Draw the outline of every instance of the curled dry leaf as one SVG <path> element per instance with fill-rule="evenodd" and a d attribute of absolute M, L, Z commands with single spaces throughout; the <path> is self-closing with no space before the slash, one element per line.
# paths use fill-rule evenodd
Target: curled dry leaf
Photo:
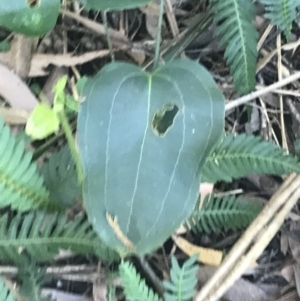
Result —
<path fill-rule="evenodd" d="M 186 240 L 180 237 L 175 237 L 174 240 L 177 246 L 186 254 L 190 256 L 192 256 L 198 253 L 199 254 L 198 261 L 205 264 L 212 266 L 219 266 L 222 260 L 223 254 L 222 252 L 217 250 L 206 248 L 200 247 L 196 245 L 190 243 Z"/>
<path fill-rule="evenodd" d="M 0 94 L 12 107 L 30 112 L 31 112 L 38 103 L 38 101 L 25 83 L 14 73 L 5 66 L 0 63 Z"/>

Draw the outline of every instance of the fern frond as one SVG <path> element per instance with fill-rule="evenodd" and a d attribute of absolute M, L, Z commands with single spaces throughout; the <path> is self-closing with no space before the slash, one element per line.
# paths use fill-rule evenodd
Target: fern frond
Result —
<path fill-rule="evenodd" d="M 115 260 L 119 257 L 115 252 L 108 248 L 99 239 L 84 216 L 78 215 L 74 220 L 68 221 L 68 216 L 54 214 L 50 215 L 40 212 L 36 213 L 31 213 L 24 215 L 18 215 L 10 220 L 7 214 L 0 218 L 0 261 L 4 262 L 21 263 L 20 252 L 25 251 L 35 260 L 42 261 L 51 260 L 62 249 L 70 250 L 77 254 L 94 254 L 98 256 L 104 261 L 111 261 Z"/>
<path fill-rule="evenodd" d="M 194 211 L 185 223 L 185 227 L 196 233 L 204 233 L 219 232 L 222 230 L 237 230 L 246 228 L 256 217 L 263 207 L 250 201 L 252 200 L 243 197 L 227 196 L 223 198 L 217 197 L 206 197 L 203 204 L 202 208 L 194 210 Z"/>
<path fill-rule="evenodd" d="M 300 0 L 261 0 L 262 4 L 264 5 L 266 10 L 265 17 L 270 20 L 273 25 L 278 26 L 280 30 L 284 32 L 287 39 L 289 40 L 292 27 L 292 23 L 296 18 L 297 10 L 300 6 Z"/>
<path fill-rule="evenodd" d="M 13 295 L 13 293 L 9 292 L 9 291 L 6 287 L 1 277 L 0 278 L 0 301 L 15 301 L 15 299 Z"/>
<path fill-rule="evenodd" d="M 255 82 L 257 51 L 257 44 L 258 34 L 253 23 L 256 12 L 254 1 L 236 0 L 210 0 L 212 7 L 212 12 L 214 15 L 214 20 L 217 25 L 216 34 L 221 37 L 220 46 L 226 48 L 224 56 L 228 64 L 231 68 L 231 72 L 233 76 L 234 83 L 237 90 L 240 94 L 245 94 L 251 92 L 254 88 Z"/>
<path fill-rule="evenodd" d="M 283 150 L 272 142 L 261 141 L 259 137 L 242 134 L 235 137 L 231 134 L 223 139 L 220 143 L 215 146 L 206 159 L 205 163 L 201 171 L 201 181 L 214 183 L 218 181 L 224 181 L 229 182 L 233 179 L 239 178 L 249 174 L 264 174 L 279 175 L 288 174 L 292 172 L 300 173 L 300 166 L 297 161 L 297 159 L 290 155 L 286 155 Z"/>
<path fill-rule="evenodd" d="M 175 257 L 172 257 L 172 267 L 170 273 L 171 282 L 164 281 L 164 286 L 168 292 L 164 293 L 165 301 L 191 301 L 195 293 L 195 288 L 197 281 L 196 275 L 198 267 L 195 263 L 198 257 L 198 253 L 197 255 L 193 256 L 184 262 L 183 266 L 180 268 L 179 264 Z"/>
<path fill-rule="evenodd" d="M 140 276 L 137 272 L 134 266 L 130 263 L 126 261 L 122 261 L 119 266 L 119 271 L 124 291 L 126 298 L 126 300 L 131 301 L 138 301 L 142 300 L 145 301 L 162 301 L 158 296 L 152 289 L 148 287 L 145 281 Z"/>
<path fill-rule="evenodd" d="M 27 256 L 22 256 L 23 260 L 22 259 L 22 264 L 19 268 L 18 278 L 20 279 L 22 283 L 19 290 L 20 294 L 28 300 L 33 301 L 49 301 L 52 299 L 49 297 L 41 297 L 41 288 L 45 283 L 47 281 L 46 268 L 42 268 L 37 266 L 34 260 L 27 258 Z"/>
<path fill-rule="evenodd" d="M 66 206 L 72 206 L 75 202 L 80 196 L 80 189 L 78 184 L 76 168 L 74 161 L 71 156 L 70 151 L 68 146 L 64 146 L 59 152 L 52 154 L 48 161 L 43 165 L 41 171 L 44 178 L 45 185 L 50 193 L 50 199 Z"/>
<path fill-rule="evenodd" d="M 0 207 L 8 206 L 10 205 L 13 209 L 17 209 L 23 211 L 40 207 L 46 207 L 48 204 L 48 200 L 49 194 L 43 185 L 43 179 L 38 172 L 36 164 L 31 162 L 32 158 L 32 154 L 28 152 L 25 152 L 25 144 L 23 140 L 18 141 L 10 132 L 9 128 L 4 123 L 0 117 Z"/>

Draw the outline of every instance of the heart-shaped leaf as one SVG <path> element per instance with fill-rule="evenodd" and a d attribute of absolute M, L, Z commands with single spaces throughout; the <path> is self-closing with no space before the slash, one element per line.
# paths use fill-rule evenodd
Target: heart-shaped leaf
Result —
<path fill-rule="evenodd" d="M 85 7 L 86 9 L 105 10 L 119 10 L 136 8 L 144 5 L 150 2 L 152 0 L 79 0 Z"/>
<path fill-rule="evenodd" d="M 7 0 L 3 1 L 0 1 L 0 25 L 1 25 L 15 32 L 30 36 L 40 36 L 45 34 L 49 31 L 55 26 L 56 22 L 59 12 L 60 4 L 61 0 Z"/>
<path fill-rule="evenodd" d="M 86 82 L 83 93 L 86 98 L 80 109 L 78 121 L 78 142 L 85 175 L 83 186 L 83 194 L 86 208 L 89 218 L 100 238 L 110 246 L 124 255 L 131 252 L 142 254 L 150 252 L 161 245 L 191 213 L 197 201 L 199 191 L 200 171 L 206 157 L 223 132 L 224 118 L 224 98 L 208 71 L 196 62 L 180 60 L 170 62 L 159 68 L 153 73 L 148 73 L 133 65 L 125 63 L 113 63 L 106 66 L 93 78 Z"/>

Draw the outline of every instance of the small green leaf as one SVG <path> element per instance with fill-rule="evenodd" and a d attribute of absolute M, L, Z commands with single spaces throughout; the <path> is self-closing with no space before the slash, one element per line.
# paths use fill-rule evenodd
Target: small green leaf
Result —
<path fill-rule="evenodd" d="M 0 25 L 5 27 L 12 31 L 26 35 L 31 36 L 39 36 L 43 35 L 52 30 L 56 23 L 57 18 L 59 13 L 60 4 L 60 0 L 12 0 L 6 1 L 1 0 L 0 3 Z"/>
<path fill-rule="evenodd" d="M 32 137 L 34 139 L 43 139 L 54 133 L 58 131 L 59 127 L 59 119 L 56 112 L 52 109 L 45 103 L 41 103 L 36 106 L 31 115 L 26 125 L 25 131 L 27 135 Z"/>
<path fill-rule="evenodd" d="M 198 63 L 187 60 L 172 60 L 152 73 L 148 73 L 136 66 L 124 63 L 112 63 L 107 65 L 93 78 L 88 80 L 84 87 L 83 94 L 86 98 L 80 108 L 78 122 L 78 144 L 85 175 L 83 186 L 83 195 L 88 216 L 100 238 L 109 246 L 121 252 L 135 252 L 141 255 L 148 253 L 160 246 L 193 211 L 199 194 L 200 171 L 207 155 L 223 133 L 224 119 L 224 97 L 208 71 Z"/>
<path fill-rule="evenodd" d="M 119 10 L 136 8 L 145 5 L 150 2 L 152 1 L 150 0 L 79 0 L 85 7 L 86 9 L 103 10 Z"/>
<path fill-rule="evenodd" d="M 82 77 L 77 81 L 76 86 L 78 92 L 81 96 L 84 86 L 88 80 L 88 77 L 84 76 Z"/>
<path fill-rule="evenodd" d="M 195 287 L 197 283 L 197 277 L 196 275 L 198 268 L 196 264 L 199 254 L 195 254 L 183 263 L 181 268 L 177 260 L 173 255 L 172 259 L 172 268 L 170 274 L 171 282 L 165 281 L 163 283 L 166 290 L 164 297 L 165 301 L 187 301 L 192 300 L 195 292 Z"/>
<path fill-rule="evenodd" d="M 66 95 L 64 91 L 67 81 L 67 76 L 63 76 L 58 80 L 53 89 L 53 90 L 55 93 L 53 105 L 53 110 L 58 113 L 59 112 L 63 111 L 66 100 Z"/>
<path fill-rule="evenodd" d="M 58 94 L 63 93 L 64 93 L 64 90 L 67 83 L 67 76 L 62 76 L 57 82 L 54 86 L 53 89 L 54 92 Z"/>

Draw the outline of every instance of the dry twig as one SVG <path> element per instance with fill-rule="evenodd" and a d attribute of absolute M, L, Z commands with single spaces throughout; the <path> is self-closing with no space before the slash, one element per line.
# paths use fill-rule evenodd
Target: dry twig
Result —
<path fill-rule="evenodd" d="M 292 173 L 286 180 L 278 191 L 273 196 L 257 218 L 252 223 L 241 238 L 234 246 L 218 270 L 214 275 L 196 296 L 194 301 L 215 301 L 223 295 L 226 291 L 236 280 L 240 278 L 244 271 L 248 268 L 251 263 L 258 258 L 273 237 L 277 232 L 284 221 L 285 218 L 298 200 L 300 196 L 300 176 Z M 245 256 L 244 254 L 263 227 L 265 227 L 259 237 L 253 245 L 249 252 Z"/>

